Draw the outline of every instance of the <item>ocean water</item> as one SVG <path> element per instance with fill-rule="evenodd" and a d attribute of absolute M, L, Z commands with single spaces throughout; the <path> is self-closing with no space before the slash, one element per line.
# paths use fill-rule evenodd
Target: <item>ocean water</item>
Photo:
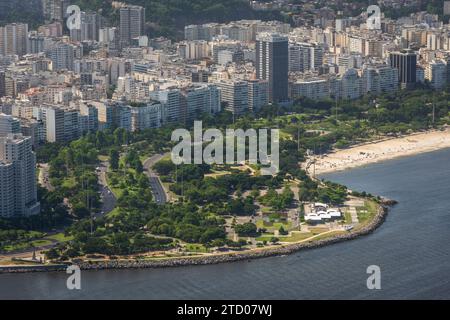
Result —
<path fill-rule="evenodd" d="M 82 289 L 71 291 L 66 288 L 67 275 L 62 273 L 8 274 L 0 275 L 0 299 L 7 299 L 450 299 L 450 148 L 407 158 L 398 159 L 324 176 L 326 179 L 342 183 L 355 190 L 365 191 L 397 200 L 399 204 L 391 209 L 385 223 L 372 234 L 355 240 L 281 257 L 274 257 L 257 260 L 216 265 L 160 269 L 89 271 L 82 272 Z M 378 265 L 381 271 L 381 290 L 369 290 L 365 284 L 369 275 L 365 272 L 370 265 Z"/>

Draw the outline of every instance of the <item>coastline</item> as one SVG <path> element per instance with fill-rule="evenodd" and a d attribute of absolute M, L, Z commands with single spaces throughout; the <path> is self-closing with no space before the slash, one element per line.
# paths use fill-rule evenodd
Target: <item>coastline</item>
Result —
<path fill-rule="evenodd" d="M 77 264 L 81 270 L 131 269 L 161 268 L 225 263 L 248 260 L 287 255 L 303 250 L 318 248 L 337 243 L 352 240 L 371 233 L 377 229 L 384 221 L 388 213 L 388 206 L 385 204 L 380 204 L 377 212 L 373 219 L 366 225 L 360 229 L 322 239 L 321 240 L 286 244 L 253 250 L 249 250 L 238 252 L 224 253 L 206 256 L 174 258 L 166 258 L 158 260 L 115 260 L 92 262 L 82 262 Z M 21 273 L 38 272 L 65 271 L 68 264 L 55 264 L 46 266 L 20 266 L 0 267 L 0 274 L 5 273 Z"/>
<path fill-rule="evenodd" d="M 315 159 L 315 164 L 311 163 L 309 170 L 311 174 L 313 170 L 316 175 L 335 172 L 363 166 L 388 160 L 409 156 L 450 148 L 450 128 L 446 127 L 443 131 L 435 130 L 415 133 L 401 137 L 384 139 L 353 146 L 346 149 L 336 150 Z"/>
<path fill-rule="evenodd" d="M 250 260 L 291 254 L 302 250 L 313 249 L 345 241 L 352 240 L 371 233 L 383 223 L 388 212 L 388 207 L 396 203 L 395 201 L 385 200 L 379 206 L 378 212 L 372 220 L 361 229 L 349 231 L 318 240 L 311 240 L 287 244 L 286 243 L 263 248 L 214 254 L 203 256 L 196 256 L 165 258 L 151 260 L 137 259 L 139 260 L 126 259 L 102 261 L 84 261 L 76 264 L 83 270 L 130 269 L 160 268 L 216 264 Z M 333 151 L 315 160 L 315 175 L 317 175 L 350 169 L 388 160 L 444 149 L 450 147 L 450 126 L 442 130 L 433 130 L 415 133 L 399 137 L 387 138 L 352 146 L 347 149 Z M 68 264 L 62 263 L 56 264 L 34 266 L 30 265 L 0 266 L 0 273 L 21 273 L 65 271 Z M 311 166 L 308 174 L 313 175 Z"/>

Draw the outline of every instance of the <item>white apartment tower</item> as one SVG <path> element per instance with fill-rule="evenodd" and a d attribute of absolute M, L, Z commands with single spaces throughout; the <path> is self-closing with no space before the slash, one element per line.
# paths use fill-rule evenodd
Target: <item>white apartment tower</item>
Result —
<path fill-rule="evenodd" d="M 230 80 L 217 83 L 217 84 L 221 91 L 221 101 L 226 103 L 225 109 L 232 112 L 235 115 L 241 115 L 246 112 L 249 108 L 248 85 L 246 81 L 237 81 Z"/>
<path fill-rule="evenodd" d="M 38 214 L 40 210 L 40 205 L 37 199 L 36 177 L 35 173 L 36 159 L 32 149 L 31 137 L 24 137 L 20 134 L 10 134 L 0 138 L 0 217 L 26 216 Z"/>
<path fill-rule="evenodd" d="M 300 43 L 298 42 L 294 43 L 289 43 L 289 72 L 299 72 L 318 71 L 323 63 L 323 48 L 321 45 L 314 43 Z"/>
<path fill-rule="evenodd" d="M 169 89 L 154 91 L 150 92 L 150 97 L 155 100 L 160 102 L 162 105 L 162 121 L 165 123 L 174 123 L 182 121 L 182 115 L 180 111 L 180 90 L 176 88 L 167 88 Z"/>
<path fill-rule="evenodd" d="M 248 80 L 248 108 L 254 112 L 258 111 L 269 103 L 269 85 L 267 80 Z"/>
<path fill-rule="evenodd" d="M 221 91 L 216 85 L 196 83 L 182 89 L 180 93 L 180 112 L 183 118 L 183 121 L 187 120 L 188 121 L 197 119 L 202 113 L 211 114 L 215 114 L 221 110 Z"/>
<path fill-rule="evenodd" d="M 379 65 L 365 65 L 363 69 L 362 77 L 362 85 L 363 93 L 368 93 L 377 94 L 385 92 L 390 92 L 398 90 L 398 70 L 387 65 Z"/>
<path fill-rule="evenodd" d="M 425 72 L 425 79 L 427 79 L 430 83 L 431 87 L 434 89 L 441 89 L 445 87 L 447 81 L 446 76 L 447 78 L 447 67 L 445 63 L 439 60 L 433 60 L 433 61 L 429 63 L 426 67 Z"/>

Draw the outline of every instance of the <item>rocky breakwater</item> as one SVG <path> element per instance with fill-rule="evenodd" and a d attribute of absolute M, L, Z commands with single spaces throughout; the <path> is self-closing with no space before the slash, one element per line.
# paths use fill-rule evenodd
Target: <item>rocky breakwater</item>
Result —
<path fill-rule="evenodd" d="M 7 266 L 0 266 L 0 274 L 5 273 L 21 273 L 42 272 L 62 271 L 66 270 L 68 265 L 64 264 L 53 264 L 51 265 L 21 265 L 13 266 L 15 265 Z"/>

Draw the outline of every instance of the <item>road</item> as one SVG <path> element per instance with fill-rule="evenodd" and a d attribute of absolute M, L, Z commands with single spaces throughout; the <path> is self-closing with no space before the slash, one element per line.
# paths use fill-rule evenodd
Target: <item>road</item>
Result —
<path fill-rule="evenodd" d="M 151 168 L 154 164 L 162 159 L 166 155 L 162 154 L 158 154 L 146 159 L 143 166 L 146 174 L 149 178 L 150 186 L 152 190 L 153 195 L 157 204 L 165 204 L 168 200 L 168 196 L 157 174 L 153 172 Z"/>
<path fill-rule="evenodd" d="M 101 216 L 109 213 L 115 208 L 116 204 L 116 199 L 114 194 L 109 188 L 107 184 L 106 175 L 109 164 L 107 161 L 103 161 L 98 168 L 97 172 L 102 202 L 102 211 L 96 216 Z"/>
<path fill-rule="evenodd" d="M 39 178 L 38 176 L 39 183 L 42 187 L 47 189 L 49 191 L 54 191 L 54 187 L 51 184 L 49 178 L 49 164 L 47 163 L 40 163 L 39 165 L 38 163 L 39 169 Z"/>

